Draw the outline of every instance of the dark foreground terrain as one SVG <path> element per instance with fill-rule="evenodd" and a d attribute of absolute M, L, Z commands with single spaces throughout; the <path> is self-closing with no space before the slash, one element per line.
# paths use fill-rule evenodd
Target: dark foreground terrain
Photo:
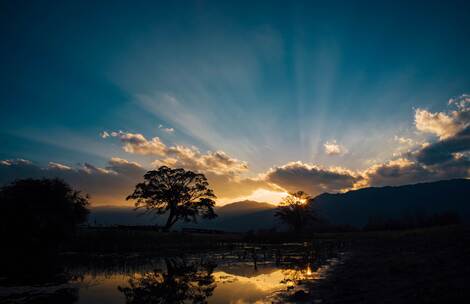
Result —
<path fill-rule="evenodd" d="M 392 232 L 368 232 L 341 235 L 337 237 L 352 241 L 341 262 L 333 268 L 325 278 L 308 284 L 309 294 L 302 297 L 297 293 L 298 303 L 302 300 L 315 303 L 469 303 L 470 297 L 469 279 L 470 275 L 470 228 L 466 226 L 450 226 L 452 227 L 432 228 L 412 231 Z"/>
<path fill-rule="evenodd" d="M 461 225 L 401 231 L 382 231 L 339 233 L 317 233 L 294 237 L 288 234 L 270 233 L 259 235 L 166 233 L 148 231 L 104 230 L 92 230 L 83 232 L 76 241 L 76 248 L 71 247 L 53 260 L 42 259 L 24 268 L 21 263 L 11 262 L 15 275 L 0 276 L 0 303 L 100 303 L 214 303 L 218 304 L 231 303 L 469 303 L 470 290 L 467 286 L 470 275 L 470 227 Z"/>

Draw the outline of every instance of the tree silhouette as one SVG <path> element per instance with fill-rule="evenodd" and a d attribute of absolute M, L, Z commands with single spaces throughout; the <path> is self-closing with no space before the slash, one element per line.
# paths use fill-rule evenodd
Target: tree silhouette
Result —
<path fill-rule="evenodd" d="M 149 171 L 144 176 L 145 181 L 136 185 L 134 192 L 126 198 L 129 200 L 136 200 L 135 205 L 136 209 L 143 208 L 149 213 L 160 215 L 168 213 L 168 217 L 164 229 L 168 230 L 179 220 L 197 222 L 197 217 L 211 219 L 217 216 L 214 211 L 215 197 L 212 189 L 210 189 L 206 177 L 202 174 L 198 174 L 188 170 L 180 169 L 173 169 L 163 166 L 155 170 Z"/>
<path fill-rule="evenodd" d="M 1 234 L 11 241 L 22 244 L 34 244 L 36 246 L 41 246 L 60 243 L 75 233 L 78 224 L 83 223 L 86 219 L 89 212 L 87 208 L 89 204 L 88 200 L 88 196 L 84 196 L 78 191 L 73 190 L 70 186 L 61 180 L 57 179 L 25 179 L 18 180 L 0 189 L 0 220 Z"/>
<path fill-rule="evenodd" d="M 78 224 L 83 223 L 86 219 L 89 212 L 88 207 L 88 197 L 73 189 L 66 183 L 58 179 L 25 179 L 17 180 L 10 184 L 0 188 L 0 238 L 2 242 L 2 259 L 0 259 L 0 276 L 4 275 L 11 281 L 31 280 L 37 282 L 53 280 L 63 275 L 59 265 L 56 265 L 56 255 L 59 251 L 60 245 L 72 238 L 76 232 Z"/>
<path fill-rule="evenodd" d="M 215 267 L 214 263 L 202 263 L 199 265 L 195 263 L 188 263 L 184 260 L 180 259 L 165 259 L 166 268 L 166 272 L 158 269 L 138 277 L 132 277 L 129 281 L 129 286 L 125 287 L 119 286 L 118 289 L 123 292 L 126 298 L 126 303 L 130 304 L 159 303 L 169 303 L 173 304 L 184 303 L 207 303 L 206 299 L 212 295 L 213 291 L 216 287 L 212 273 Z"/>
<path fill-rule="evenodd" d="M 294 193 L 290 193 L 278 206 L 274 215 L 289 226 L 293 230 L 298 233 L 302 231 L 308 223 L 316 219 L 316 217 L 313 211 L 310 207 L 308 203 L 311 198 L 309 195 L 302 191 L 299 191 Z"/>

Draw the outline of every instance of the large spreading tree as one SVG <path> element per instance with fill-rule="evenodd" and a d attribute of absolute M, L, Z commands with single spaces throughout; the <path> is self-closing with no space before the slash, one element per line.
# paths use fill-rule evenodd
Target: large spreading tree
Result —
<path fill-rule="evenodd" d="M 201 217 L 207 219 L 211 219 L 217 216 L 214 211 L 215 196 L 204 175 L 187 170 L 181 169 L 173 169 L 166 166 L 163 166 L 155 170 L 148 171 L 144 176 L 144 182 L 137 184 L 133 193 L 127 197 L 127 200 L 135 200 L 135 205 L 136 209 L 145 209 L 146 213 L 158 215 L 168 215 L 164 229 L 169 230 L 177 221 L 181 220 L 185 222 L 197 222 L 197 217 Z"/>

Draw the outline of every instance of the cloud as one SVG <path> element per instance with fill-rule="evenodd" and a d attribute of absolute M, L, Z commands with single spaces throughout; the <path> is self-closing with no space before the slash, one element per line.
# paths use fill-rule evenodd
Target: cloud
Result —
<path fill-rule="evenodd" d="M 119 174 L 123 174 L 129 176 L 141 176 L 144 171 L 144 169 L 139 163 L 130 161 L 120 158 L 117 157 L 113 157 L 109 160 L 108 164 L 109 164 L 106 168 L 115 172 Z"/>
<path fill-rule="evenodd" d="M 470 127 L 467 128 L 452 136 L 439 141 L 428 145 L 422 149 L 416 152 L 415 155 L 418 161 L 428 165 L 443 163 L 450 161 L 458 157 L 459 153 L 470 151 Z"/>
<path fill-rule="evenodd" d="M 109 137 L 110 135 L 107 131 L 103 131 L 100 133 L 100 137 L 104 139 Z"/>
<path fill-rule="evenodd" d="M 415 125 L 418 130 L 422 132 L 436 134 L 440 140 L 454 136 L 470 126 L 470 95 L 464 94 L 460 96 L 449 100 L 449 106 L 455 106 L 455 110 L 444 112 L 440 112 L 432 113 L 424 109 L 416 108 L 415 115 Z"/>
<path fill-rule="evenodd" d="M 138 163 L 114 157 L 108 161 L 107 167 L 98 167 L 88 163 L 80 164 L 75 167 L 53 162 L 44 167 L 25 159 L 0 160 L 0 186 L 11 182 L 16 179 L 29 178 L 60 178 L 71 184 L 75 188 L 91 195 L 91 200 L 94 205 L 131 205 L 124 200 L 133 190 L 135 185 L 142 180 L 147 169 Z M 214 190 L 219 199 L 226 201 L 243 196 L 247 196 L 260 189 L 272 191 L 280 191 L 280 188 L 267 182 L 260 178 L 245 178 L 232 174 L 218 174 L 211 171 L 205 173 L 210 185 Z M 225 159 L 223 155 L 212 153 L 213 157 L 220 163 L 220 157 L 224 158 L 223 162 L 230 165 L 233 159 Z"/>
<path fill-rule="evenodd" d="M 420 131 L 427 133 L 431 133 L 437 135 L 440 139 L 446 138 L 453 135 L 459 130 L 459 126 L 450 115 L 440 112 L 436 113 L 432 113 L 426 110 L 417 108 L 415 112 L 415 122 L 416 128 Z"/>
<path fill-rule="evenodd" d="M 407 146 L 411 146 L 415 145 L 415 141 L 413 139 L 404 137 L 396 136 L 395 134 L 394 140 L 403 145 Z"/>
<path fill-rule="evenodd" d="M 341 145 L 336 142 L 336 140 L 331 140 L 333 141 L 328 141 L 324 143 L 324 150 L 326 154 L 332 156 L 339 155 L 343 155 L 347 153 L 347 149 Z"/>
<path fill-rule="evenodd" d="M 68 171 L 73 169 L 70 167 L 69 166 L 54 162 L 50 162 L 49 161 L 48 168 L 55 170 L 63 170 Z"/>
<path fill-rule="evenodd" d="M 395 186 L 422 182 L 426 182 L 456 178 L 468 178 L 470 175 L 470 160 L 463 158 L 455 159 L 447 163 L 429 166 L 407 159 L 401 158 L 396 160 L 392 160 L 385 163 L 372 166 L 363 172 L 364 180 L 355 186 L 358 188 L 366 186 Z"/>
<path fill-rule="evenodd" d="M 424 164 L 429 165 L 441 164 L 447 162 L 452 161 L 458 157 L 467 156 L 464 154 L 470 150 L 470 96 L 465 94 L 449 100 L 449 105 L 457 108 L 447 114 L 440 112 L 431 114 L 432 120 L 426 125 L 433 127 L 429 127 L 425 130 L 433 130 L 434 133 L 439 136 L 439 140 L 430 144 L 415 152 L 414 155 L 418 161 Z M 441 124 L 435 122 L 440 119 L 446 122 Z M 423 130 L 423 126 L 417 127 L 419 130 Z"/>
<path fill-rule="evenodd" d="M 172 128 L 164 127 L 164 126 L 160 124 L 159 126 L 159 130 L 160 129 L 167 133 L 172 133 L 174 132 L 174 128 Z"/>
<path fill-rule="evenodd" d="M 225 152 L 221 151 L 212 152 L 210 151 L 205 154 L 201 153 L 196 147 L 187 147 L 178 145 L 169 148 L 167 153 L 168 157 L 154 161 L 152 164 L 155 168 L 164 165 L 171 167 L 181 167 L 186 169 L 219 174 L 238 174 L 248 170 L 248 166 L 246 162 L 239 160 L 228 155 Z"/>
<path fill-rule="evenodd" d="M 449 100 L 448 105 L 454 108 L 446 112 L 432 113 L 426 110 L 420 109 L 415 110 L 415 125 L 418 131 L 438 135 L 438 139 L 430 142 L 417 142 L 409 138 L 395 136 L 395 140 L 407 149 L 398 148 L 399 153 L 394 153 L 400 158 L 380 164 L 374 165 L 363 172 L 364 180 L 356 186 L 374 186 L 397 185 L 454 178 L 468 178 L 470 174 L 470 160 L 469 156 L 470 146 L 470 96 L 465 94 Z"/>
<path fill-rule="evenodd" d="M 47 167 L 43 167 L 30 161 L 20 159 L 14 160 L 6 160 L 0 161 L 0 185 L 4 185 L 11 182 L 16 179 L 31 178 L 60 178 L 71 184 L 75 188 L 91 195 L 91 200 L 94 205 L 125 204 L 131 204 L 125 201 L 125 197 L 132 192 L 134 187 L 142 178 L 146 171 L 140 164 L 119 158 L 111 158 L 105 168 L 97 167 L 88 163 L 80 164 L 76 167 L 69 166 L 55 162 L 50 162 Z"/>
<path fill-rule="evenodd" d="M 415 125 L 418 131 L 434 134 L 438 136 L 438 140 L 428 143 L 423 143 L 414 146 L 414 150 L 403 153 L 401 158 L 372 166 L 363 172 L 364 180 L 364 185 L 376 186 L 395 185 L 401 185 L 413 183 L 455 178 L 468 178 L 470 174 L 470 99 L 469 95 L 465 94 L 449 100 L 448 105 L 454 109 L 444 112 L 433 113 L 418 108 L 415 112 Z M 412 140 L 395 137 L 398 142 L 413 147 Z"/>
<path fill-rule="evenodd" d="M 209 151 L 205 154 L 200 152 L 195 146 L 189 147 L 182 145 L 168 146 L 157 137 L 155 137 L 149 140 L 143 135 L 139 133 L 132 133 L 120 131 L 118 132 L 111 132 L 110 136 L 119 138 L 123 144 L 123 150 L 129 153 L 135 154 L 159 156 L 163 158 L 155 160 L 152 164 L 155 168 L 164 165 L 171 167 L 180 167 L 191 170 L 195 170 L 205 172 L 211 172 L 219 174 L 238 174 L 248 170 L 248 166 L 246 162 L 237 159 L 230 156 L 223 151 Z"/>
<path fill-rule="evenodd" d="M 438 136 L 437 140 L 428 142 L 405 137 L 394 136 L 394 140 L 399 144 L 394 155 L 400 157 L 381 163 L 375 164 L 363 171 L 355 172 L 340 168 L 325 169 L 318 166 L 299 162 L 290 163 L 270 170 L 267 175 L 267 179 L 289 191 L 299 190 L 301 189 L 314 194 L 321 192 L 334 192 L 371 186 L 378 186 L 399 185 L 455 178 L 470 178 L 470 95 L 462 95 L 449 101 L 449 106 L 454 108 L 446 112 L 432 113 L 426 110 L 417 109 L 415 113 L 415 125 L 418 131 L 434 134 Z M 325 153 L 336 156 L 342 152 L 335 141 L 324 143 Z"/>
<path fill-rule="evenodd" d="M 282 166 L 273 168 L 268 171 L 265 176 L 266 181 L 277 185 L 290 192 L 302 190 L 314 196 L 323 192 L 339 192 L 350 188 L 362 178 L 350 170 L 338 167 L 334 168 L 323 168 L 317 165 L 298 162 L 291 162 Z"/>
<path fill-rule="evenodd" d="M 167 146 L 161 141 L 159 137 L 154 137 L 149 140 L 145 138 L 145 136 L 139 133 L 134 133 L 119 131 L 117 132 L 111 132 L 110 136 L 115 137 L 119 138 L 123 144 L 123 150 L 129 153 L 145 155 L 153 155 L 162 156 L 166 155 L 167 150 Z M 102 138 L 107 138 L 108 136 L 104 137 Z M 105 133 L 106 131 L 102 132 Z"/>
<path fill-rule="evenodd" d="M 363 172 L 364 179 L 362 184 L 358 186 L 378 186 L 401 185 L 412 183 L 428 181 L 433 180 L 433 173 L 420 164 L 404 158 L 401 158 L 389 161 L 381 164 L 377 164 L 372 166 Z"/>

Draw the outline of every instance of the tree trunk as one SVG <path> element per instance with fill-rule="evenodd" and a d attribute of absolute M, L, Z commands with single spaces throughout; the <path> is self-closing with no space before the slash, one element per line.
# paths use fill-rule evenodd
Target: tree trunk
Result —
<path fill-rule="evenodd" d="M 168 217 L 167 221 L 163 229 L 165 231 L 169 231 L 169 230 L 174 223 L 174 221 L 173 220 L 175 215 L 174 214 L 171 210 L 170 213 Z"/>

